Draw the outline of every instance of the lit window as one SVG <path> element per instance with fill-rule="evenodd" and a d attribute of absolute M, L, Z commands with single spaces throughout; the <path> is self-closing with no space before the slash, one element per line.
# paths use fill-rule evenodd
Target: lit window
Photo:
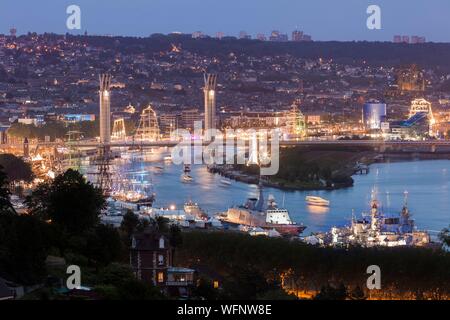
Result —
<path fill-rule="evenodd" d="M 158 255 L 158 261 L 159 265 L 165 264 L 164 263 L 164 256 L 162 255 Z"/>
<path fill-rule="evenodd" d="M 163 272 L 159 272 L 158 275 L 158 282 L 160 283 L 164 282 L 164 274 Z"/>
<path fill-rule="evenodd" d="M 213 287 L 216 289 L 219 288 L 219 283 L 216 279 L 213 283 Z"/>
<path fill-rule="evenodd" d="M 162 236 L 159 240 L 159 248 L 162 249 L 164 248 L 164 239 Z"/>

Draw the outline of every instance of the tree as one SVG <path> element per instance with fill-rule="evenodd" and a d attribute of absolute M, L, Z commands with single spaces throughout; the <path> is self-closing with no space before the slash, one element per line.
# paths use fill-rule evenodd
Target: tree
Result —
<path fill-rule="evenodd" d="M 166 233 L 169 229 L 169 219 L 166 218 L 161 216 L 157 216 L 154 220 L 153 222 L 152 220 L 154 227 L 156 227 L 160 233 Z"/>
<path fill-rule="evenodd" d="M 111 263 L 105 267 L 100 270 L 99 275 L 97 279 L 99 285 L 107 285 L 118 286 L 124 281 L 132 279 L 135 279 L 135 277 L 131 270 L 129 265 L 127 265 L 116 263 Z"/>
<path fill-rule="evenodd" d="M 128 210 L 127 211 L 123 217 L 120 228 L 122 232 L 124 232 L 125 236 L 127 240 L 127 244 L 129 244 L 129 242 L 133 233 L 134 232 L 135 232 L 139 224 L 139 219 L 137 215 L 132 212 L 134 211 Z"/>
<path fill-rule="evenodd" d="M 64 231 L 70 234 L 80 234 L 89 229 L 93 228 L 99 221 L 99 217 L 101 210 L 105 208 L 106 202 L 101 190 L 95 187 L 89 182 L 76 170 L 69 169 L 64 173 L 56 177 L 53 182 L 45 183 L 38 186 L 31 196 L 27 198 L 26 202 L 30 210 L 30 213 L 44 220 L 49 220 Z"/>
<path fill-rule="evenodd" d="M 206 300 L 216 300 L 218 296 L 218 290 L 213 287 L 213 283 L 209 280 L 203 277 L 201 277 L 198 281 L 198 283 L 193 292 L 194 297 L 202 298 Z"/>
<path fill-rule="evenodd" d="M 6 274 L 12 277 L 15 281 L 25 284 L 33 284 L 41 281 L 45 274 L 45 261 L 47 249 L 47 245 L 45 239 L 45 230 L 47 226 L 36 218 L 25 215 L 20 216 L 8 211 L 4 212 L 0 212 L 0 274 Z"/>
<path fill-rule="evenodd" d="M 337 289 L 329 284 L 326 284 L 328 285 L 322 287 L 320 292 L 314 297 L 314 300 L 345 300 L 347 296 L 347 291 L 344 285 L 342 284 L 341 283 Z"/>
<path fill-rule="evenodd" d="M 365 300 L 366 298 L 363 290 L 362 290 L 360 286 L 356 286 L 350 293 L 350 298 L 353 300 Z"/>
<path fill-rule="evenodd" d="M 257 269 L 249 267 L 242 268 L 240 267 L 236 267 L 233 272 L 228 279 L 224 284 L 224 296 L 229 299 L 255 299 L 257 295 L 261 295 L 266 292 L 270 288 L 264 276 Z"/>
<path fill-rule="evenodd" d="M 107 265 L 112 262 L 117 260 L 120 256 L 122 247 L 122 243 L 118 231 L 111 225 L 106 225 L 100 224 L 95 227 L 95 229 L 87 235 L 87 247 L 84 253 L 90 260 L 94 261 L 99 265 Z"/>
<path fill-rule="evenodd" d="M 0 166 L 0 214 L 1 214 L 6 211 L 11 212 L 15 212 L 15 211 L 10 201 L 10 192 L 8 188 L 8 180 L 6 175 L 1 165 Z"/>
<path fill-rule="evenodd" d="M 445 228 L 441 231 L 439 235 L 439 239 L 447 246 L 450 247 L 450 225 L 449 228 Z"/>
<path fill-rule="evenodd" d="M 159 289 L 149 284 L 139 280 L 135 279 L 128 279 L 123 282 L 118 286 L 119 296 L 120 300 L 159 300 L 164 299 L 164 295 L 159 291 Z"/>
<path fill-rule="evenodd" d="M 287 293 L 287 292 L 280 288 L 276 288 L 278 289 L 269 290 L 257 296 L 258 301 L 259 300 L 296 300 L 298 299 L 295 295 Z"/>
<path fill-rule="evenodd" d="M 183 240 L 181 232 L 181 229 L 176 225 L 170 225 L 169 230 L 169 237 L 170 245 L 175 248 L 181 245 Z"/>
<path fill-rule="evenodd" d="M 19 158 L 12 154 L 0 154 L 0 166 L 2 166 L 10 181 L 18 181 L 22 180 L 28 182 L 32 180 L 33 176 L 32 170 L 30 165 L 23 160 L 24 159 Z"/>

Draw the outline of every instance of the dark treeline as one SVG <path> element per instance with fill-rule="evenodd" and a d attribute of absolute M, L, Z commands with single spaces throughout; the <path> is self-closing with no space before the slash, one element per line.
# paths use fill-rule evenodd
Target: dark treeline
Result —
<path fill-rule="evenodd" d="M 26 162 L 21 158 L 15 156 L 14 154 L 0 154 L 0 170 L 3 170 L 7 175 L 10 182 L 22 181 L 30 182 L 34 176 L 30 164 Z"/>
<path fill-rule="evenodd" d="M 267 281 L 274 281 L 283 274 L 286 282 L 303 289 L 327 291 L 332 284 L 334 287 L 345 286 L 348 291 L 366 287 L 366 281 L 368 277 L 366 270 L 369 265 L 378 265 L 381 269 L 382 293 L 388 291 L 395 295 L 414 294 L 416 298 L 425 293 L 431 294 L 438 299 L 450 295 L 450 254 L 441 250 L 434 250 L 418 248 L 360 248 L 356 247 L 348 249 L 324 248 L 304 244 L 298 241 L 293 241 L 263 237 L 254 237 L 238 233 L 217 232 L 213 233 L 199 232 L 183 233 L 183 243 L 177 252 L 177 262 L 192 265 L 205 265 L 222 275 L 224 279 L 232 278 L 234 273 L 245 268 L 256 274 L 262 275 Z"/>
<path fill-rule="evenodd" d="M 67 276 L 66 267 L 72 264 L 78 265 L 82 271 L 82 283 L 93 288 L 97 298 L 102 299 L 159 299 L 164 297 L 157 288 L 136 279 L 128 264 L 129 235 L 137 228 L 146 226 L 130 223 L 130 219 L 125 219 L 125 225 L 118 229 L 110 225 L 101 224 L 99 217 L 106 203 L 101 190 L 86 181 L 79 172 L 70 169 L 53 180 L 40 184 L 26 200 L 28 214 L 20 215 L 16 213 L 10 201 L 10 192 L 8 186 L 8 176 L 0 169 L 0 277 L 22 285 L 42 285 L 40 289 L 29 294 L 23 299 L 68 299 L 61 290 Z M 48 260 L 61 259 L 63 262 L 57 266 L 48 265 Z M 173 234 L 179 231 L 170 229 Z"/>
<path fill-rule="evenodd" d="M 392 65 L 416 63 L 424 67 L 434 67 L 439 66 L 441 70 L 447 72 L 450 68 L 447 63 L 450 59 L 450 44 L 444 43 L 430 43 L 410 45 L 406 44 L 397 44 L 389 42 L 338 42 L 334 41 L 322 42 L 274 42 L 254 40 L 241 40 L 230 37 L 220 40 L 212 38 L 200 39 L 193 39 L 188 35 L 169 35 L 155 34 L 150 37 L 143 38 L 129 37 L 73 36 L 67 37 L 85 41 L 91 45 L 97 45 L 127 53 L 142 53 L 151 54 L 166 51 L 171 48 L 171 44 L 176 44 L 187 50 L 198 54 L 216 56 L 226 56 L 231 52 L 238 54 L 246 54 L 254 56 L 271 56 L 289 54 L 297 57 L 314 59 L 319 58 L 331 59 L 343 62 L 365 61 L 371 64 Z"/>

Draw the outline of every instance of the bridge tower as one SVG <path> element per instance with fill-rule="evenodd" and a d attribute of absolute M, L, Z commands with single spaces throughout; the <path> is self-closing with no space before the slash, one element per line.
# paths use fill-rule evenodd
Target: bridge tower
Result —
<path fill-rule="evenodd" d="M 204 111 L 205 115 L 204 124 L 204 129 L 208 136 L 205 138 L 208 140 L 212 137 L 209 137 L 208 130 L 216 128 L 216 96 L 217 74 L 204 74 L 204 89 L 203 87 L 204 95 Z"/>
<path fill-rule="evenodd" d="M 139 124 L 135 134 L 135 140 L 142 141 L 158 141 L 160 137 L 160 132 L 157 115 L 153 109 L 150 105 L 142 111 L 140 118 Z"/>
<path fill-rule="evenodd" d="M 111 124 L 110 101 L 110 93 L 111 75 L 107 74 L 101 74 L 99 79 L 100 81 L 99 93 L 100 113 L 100 144 L 109 144 L 111 140 Z"/>
<path fill-rule="evenodd" d="M 124 118 L 114 119 L 112 134 L 111 137 L 113 140 L 124 140 L 126 137 L 126 131 Z"/>

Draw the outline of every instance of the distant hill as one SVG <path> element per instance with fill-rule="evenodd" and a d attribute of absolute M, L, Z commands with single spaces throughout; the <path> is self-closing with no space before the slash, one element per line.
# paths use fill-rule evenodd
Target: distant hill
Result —
<path fill-rule="evenodd" d="M 172 44 L 181 45 L 181 48 L 194 53 L 210 56 L 225 56 L 231 53 L 238 54 L 248 54 L 253 56 L 278 55 L 290 54 L 297 57 L 314 59 L 318 58 L 333 59 L 340 62 L 360 62 L 365 61 L 370 64 L 392 66 L 403 64 L 416 63 L 423 67 L 437 67 L 445 72 L 450 71 L 450 43 L 399 44 L 388 42 L 338 42 L 334 41 L 324 42 L 274 42 L 254 40 L 243 40 L 230 37 L 220 40 L 213 38 L 194 39 L 187 35 L 168 35 L 156 34 L 146 38 L 125 37 L 87 36 L 67 36 L 71 38 L 82 38 L 90 44 L 96 44 L 123 52 L 135 53 L 140 52 L 149 54 L 169 50 Z"/>

